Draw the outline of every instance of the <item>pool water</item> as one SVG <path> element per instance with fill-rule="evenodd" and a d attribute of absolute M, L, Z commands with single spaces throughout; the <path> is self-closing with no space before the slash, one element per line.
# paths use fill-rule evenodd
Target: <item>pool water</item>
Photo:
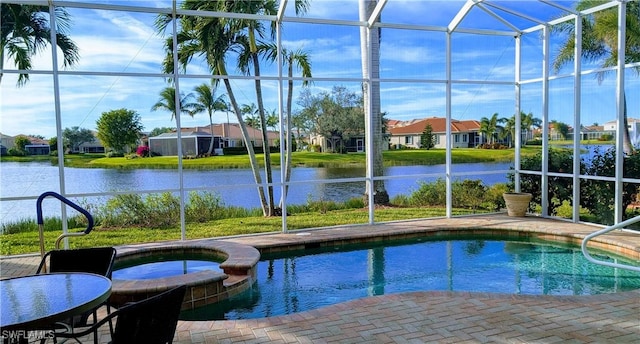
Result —
<path fill-rule="evenodd" d="M 278 256 L 263 256 L 258 265 L 257 281 L 251 290 L 229 300 L 183 313 L 180 318 L 192 320 L 249 319 L 296 313 L 350 300 L 370 296 L 411 291 L 463 291 L 543 295 L 586 295 L 618 292 L 640 288 L 640 273 L 597 265 L 586 261 L 578 247 L 556 246 L 538 243 L 489 240 L 426 241 L 414 240 L 371 246 L 349 246 L 290 253 Z M 638 266 L 638 262 L 621 261 L 618 257 L 617 261 Z M 598 259 L 613 259 L 598 254 Z"/>
<path fill-rule="evenodd" d="M 170 260 L 154 262 L 142 263 L 138 265 L 122 268 L 113 271 L 112 276 L 113 279 L 129 280 L 137 280 L 154 279 L 196 272 L 206 270 L 212 270 L 218 272 L 222 272 L 217 262 L 205 260 L 179 259 L 177 260 Z"/>

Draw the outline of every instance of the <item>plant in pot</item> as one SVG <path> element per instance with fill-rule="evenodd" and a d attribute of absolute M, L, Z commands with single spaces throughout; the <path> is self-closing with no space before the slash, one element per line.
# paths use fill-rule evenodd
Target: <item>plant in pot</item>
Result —
<path fill-rule="evenodd" d="M 532 194 L 524 192 L 504 192 L 503 196 L 507 210 L 508 216 L 524 217 L 529 207 L 529 204 L 532 198 Z"/>

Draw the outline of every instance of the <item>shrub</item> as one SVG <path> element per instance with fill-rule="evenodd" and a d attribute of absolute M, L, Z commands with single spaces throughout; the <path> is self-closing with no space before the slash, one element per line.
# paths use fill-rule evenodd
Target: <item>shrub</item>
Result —
<path fill-rule="evenodd" d="M 573 184 L 571 178 L 555 176 L 548 176 L 548 183 L 549 202 L 546 206 L 550 214 L 554 213 L 556 207 L 560 205 L 558 202 L 552 202 L 551 199 L 570 199 L 572 195 Z M 548 157 L 549 167 L 549 171 L 553 172 L 568 173 L 572 173 L 573 169 L 572 163 L 573 159 L 573 151 L 562 149 L 550 149 Z M 521 190 L 532 194 L 532 206 L 538 205 L 545 206 L 541 204 L 542 194 L 542 186 L 541 177 L 537 175 L 524 174 L 520 176 Z M 521 164 L 521 168 L 525 170 L 537 171 L 541 171 L 542 152 L 538 151 L 535 155 L 523 157 Z M 514 174 L 508 174 L 509 182 L 507 187 L 511 190 L 515 189 Z"/>
<path fill-rule="evenodd" d="M 510 148 L 500 143 L 496 143 L 498 142 L 494 143 L 484 143 L 477 146 L 476 148 L 487 149 L 506 149 Z"/>
<path fill-rule="evenodd" d="M 461 181 L 457 180 L 452 183 L 452 199 L 453 207 L 460 208 L 466 208 L 471 209 L 475 212 L 480 207 L 484 200 L 484 196 L 486 191 L 486 188 L 481 180 L 474 180 L 466 179 Z"/>
<path fill-rule="evenodd" d="M 145 201 L 148 209 L 152 210 L 148 217 L 147 227 L 156 228 L 166 228 L 178 225 L 180 217 L 180 199 L 169 192 L 167 192 L 160 194 L 152 194 L 148 195 Z"/>
<path fill-rule="evenodd" d="M 531 140 L 526 141 L 525 145 L 541 146 L 542 144 L 542 139 L 540 138 L 536 138 Z"/>
<path fill-rule="evenodd" d="M 24 151 L 14 147 L 11 147 L 7 152 L 8 155 L 13 156 L 25 156 L 27 155 L 26 151 Z"/>
<path fill-rule="evenodd" d="M 446 206 L 446 184 L 444 179 L 439 178 L 433 183 L 420 182 L 418 190 L 411 193 L 410 197 L 410 204 L 413 206 Z"/>
<path fill-rule="evenodd" d="M 393 205 L 404 207 L 406 207 L 410 206 L 410 197 L 404 194 L 398 194 L 391 199 L 390 202 Z"/>
<path fill-rule="evenodd" d="M 613 224 L 614 216 L 615 183 L 606 181 L 586 179 L 581 181 L 581 190 L 580 205 L 587 209 L 598 218 L 598 223 L 610 225 Z M 616 160 L 616 153 L 615 146 L 605 151 L 596 151 L 590 162 L 586 168 L 586 174 L 590 175 L 605 176 L 615 176 Z M 640 153 L 635 153 L 624 157 L 623 166 L 623 174 L 625 178 L 637 178 L 640 174 Z M 622 209 L 626 209 L 635 199 L 638 192 L 638 185 L 630 183 L 623 183 L 622 190 Z M 623 219 L 629 218 L 627 212 L 623 212 Z"/>
<path fill-rule="evenodd" d="M 363 198 L 358 198 L 357 197 L 346 200 L 343 205 L 344 209 L 354 209 L 363 208 L 365 205 Z"/>
<path fill-rule="evenodd" d="M 204 222 L 222 218 L 222 210 L 224 207 L 220 197 L 213 193 L 208 192 L 200 193 L 195 191 L 189 192 L 188 202 L 185 207 L 186 222 Z"/>
<path fill-rule="evenodd" d="M 308 211 L 313 212 L 318 212 L 324 214 L 329 211 L 339 209 L 335 202 L 322 199 L 317 200 L 313 200 L 310 194 L 307 200 L 307 207 Z"/>
<path fill-rule="evenodd" d="M 573 216 L 573 208 L 570 200 L 565 200 L 561 202 L 561 203 L 556 209 L 555 215 L 562 218 L 571 219 Z M 588 215 L 589 215 L 589 211 L 585 209 L 581 206 L 579 206 L 579 213 L 581 217 Z"/>
<path fill-rule="evenodd" d="M 136 150 L 136 154 L 141 157 L 149 157 L 149 147 L 145 146 L 138 146 Z"/>
<path fill-rule="evenodd" d="M 148 210 L 141 197 L 139 194 L 127 194 L 123 195 L 118 195 L 108 200 L 103 208 L 98 213 L 103 226 L 110 227 L 137 225 L 142 224 L 144 218 L 147 214 Z"/>
<path fill-rule="evenodd" d="M 598 139 L 598 141 L 612 141 L 614 138 L 612 134 L 602 134 Z"/>
<path fill-rule="evenodd" d="M 120 152 L 110 151 L 105 154 L 105 155 L 107 158 L 116 157 L 124 157 L 124 153 Z"/>

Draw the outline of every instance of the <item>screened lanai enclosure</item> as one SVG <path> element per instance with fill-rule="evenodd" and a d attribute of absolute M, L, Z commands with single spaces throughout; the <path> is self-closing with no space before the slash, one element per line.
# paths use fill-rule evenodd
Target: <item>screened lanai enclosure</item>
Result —
<path fill-rule="evenodd" d="M 367 224 L 396 220 L 504 211 L 501 194 L 507 190 L 533 193 L 530 214 L 607 225 L 635 216 L 640 178 L 640 73 L 639 11 L 638 1 L 427 1 L 368 0 L 250 1 L 30 1 L 2 0 L 4 23 L 10 5 L 34 6 L 51 29 L 51 45 L 75 44 L 77 57 L 46 45 L 31 56 L 31 65 L 16 63 L 24 32 L 3 27 L 2 102 L 2 136 L 33 135 L 57 138 L 57 165 L 33 163 L 23 164 L 3 162 L 1 198 L 3 222 L 29 217 L 36 198 L 44 191 L 56 191 L 107 216 L 100 208 L 113 199 L 134 195 L 161 205 L 162 194 L 174 196 L 179 205 L 169 214 L 186 239 L 188 222 L 205 221 L 192 216 L 194 200 L 219 206 L 261 210 L 265 226 L 280 214 L 282 231 L 314 227 L 315 222 L 297 220 L 300 209 L 327 217 L 336 210 L 335 224 Z M 183 155 L 163 158 L 176 160 L 170 169 L 79 169 L 65 166 L 63 131 L 68 128 L 86 128 L 98 133 L 97 122 L 108 113 L 131 113 L 144 128 L 135 134 L 147 137 L 173 132 L 180 153 L 181 133 L 227 123 L 278 133 L 277 152 L 266 156 L 251 143 L 262 140 L 243 131 L 214 133 L 224 142 L 237 139 L 246 149 L 247 168 L 217 169 L 190 169 Z M 301 166 L 288 164 L 299 155 L 328 145 L 334 149 L 320 152 L 328 157 L 344 154 L 364 156 L 362 164 Z M 360 152 L 340 152 L 338 141 L 361 145 Z M 74 216 L 53 203 L 47 209 L 51 216 Z M 435 153 L 433 160 L 426 162 L 419 155 Z M 389 157 L 404 153 L 403 163 Z M 110 208 L 111 215 L 131 210 Z M 130 149 L 145 143 L 139 139 Z"/>

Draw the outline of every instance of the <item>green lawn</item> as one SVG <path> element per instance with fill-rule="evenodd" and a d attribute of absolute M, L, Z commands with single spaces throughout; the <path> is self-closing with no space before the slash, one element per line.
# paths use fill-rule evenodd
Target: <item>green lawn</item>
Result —
<path fill-rule="evenodd" d="M 176 168 L 178 164 L 178 157 L 157 157 L 130 159 L 122 157 L 117 158 L 95 157 L 88 159 L 75 159 L 67 161 L 75 167 L 122 168 Z M 334 153 L 294 152 L 292 156 L 293 166 L 319 167 L 338 166 L 364 166 L 366 158 L 365 153 L 338 154 Z M 446 149 L 433 149 L 431 150 L 392 150 L 383 152 L 385 166 L 410 165 L 426 165 L 445 164 Z M 514 149 L 492 150 L 470 148 L 468 149 L 453 149 L 452 154 L 453 163 L 494 162 L 512 161 L 514 156 Z M 229 155 L 190 159 L 183 159 L 183 168 L 213 169 L 220 168 L 250 168 L 249 162 L 246 155 Z M 523 148 L 523 155 L 532 154 L 541 148 L 538 147 Z M 271 155 L 273 165 L 280 165 L 280 153 L 275 153 Z M 264 161 L 263 154 L 257 154 L 257 159 L 262 167 Z"/>
<path fill-rule="evenodd" d="M 71 248 L 103 246 L 113 246 L 174 240 L 179 240 L 181 236 L 179 227 L 162 229 L 157 229 L 134 227 L 105 229 L 97 226 L 91 233 L 85 236 L 69 238 Z M 255 216 L 253 217 L 230 218 L 200 223 L 187 223 L 186 228 L 187 239 L 193 239 L 276 232 L 281 231 L 282 217 L 269 217 Z M 287 217 L 288 228 L 292 230 L 354 224 L 366 224 L 368 220 L 368 213 L 366 208 L 329 211 L 325 213 L 315 212 L 291 215 Z M 38 229 L 27 231 L 0 235 L 0 255 L 12 255 L 39 252 Z M 418 208 L 390 207 L 375 210 L 375 222 L 381 222 L 440 216 L 445 216 L 445 208 Z M 56 238 L 61 234 L 60 229 L 44 231 L 46 251 L 53 249 Z M 469 214 L 470 210 L 461 210 L 455 209 L 454 215 Z M 75 232 L 82 231 L 83 228 L 69 230 Z"/>

